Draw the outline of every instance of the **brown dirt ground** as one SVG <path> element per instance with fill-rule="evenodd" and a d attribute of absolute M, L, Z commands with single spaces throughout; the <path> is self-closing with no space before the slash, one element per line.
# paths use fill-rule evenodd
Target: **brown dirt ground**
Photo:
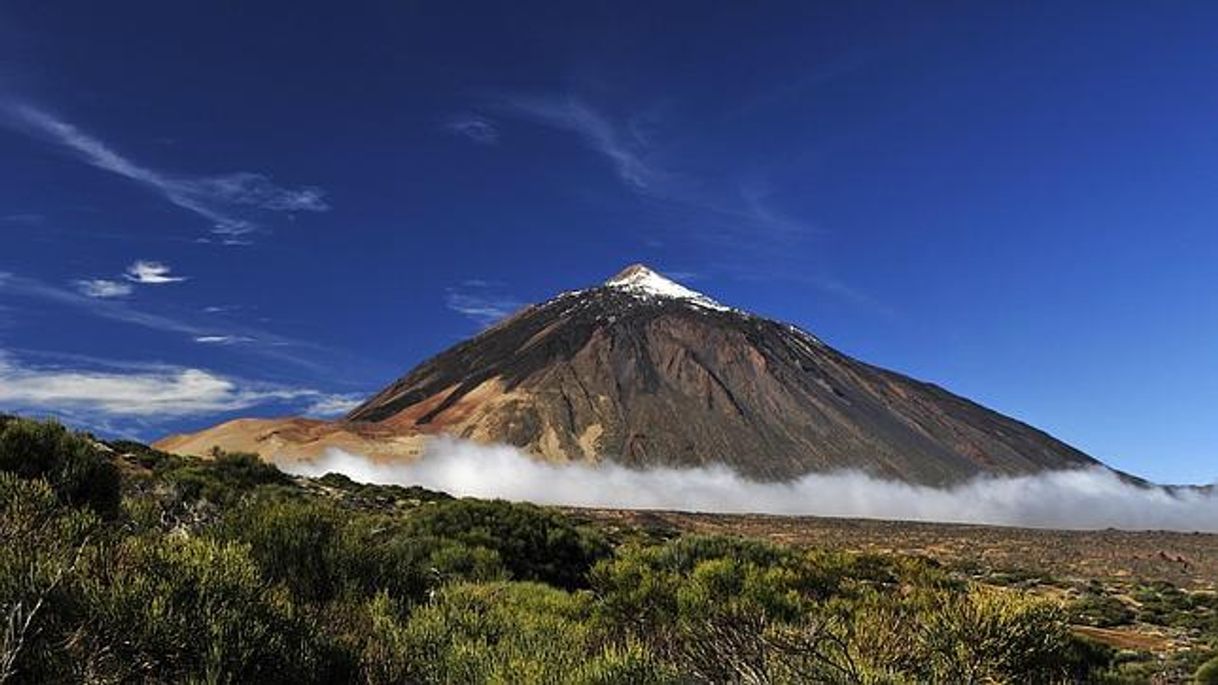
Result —
<path fill-rule="evenodd" d="M 568 509 L 572 513 L 615 528 L 666 528 L 686 532 L 728 534 L 767 539 L 788 544 L 854 551 L 924 555 L 951 566 L 972 566 L 992 571 L 1007 570 L 1040 573 L 1061 579 L 1094 579 L 1114 581 L 1166 581 L 1183 588 L 1195 590 L 1218 589 L 1218 535 L 1203 533 L 1045 530 L 989 526 L 833 518 L 592 509 Z"/>

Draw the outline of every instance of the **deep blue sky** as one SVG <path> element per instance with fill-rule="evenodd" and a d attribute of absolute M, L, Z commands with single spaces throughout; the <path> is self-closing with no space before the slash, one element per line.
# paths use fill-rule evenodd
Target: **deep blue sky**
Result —
<path fill-rule="evenodd" d="M 725 302 L 799 324 L 852 355 L 934 382 L 1047 430 L 1113 465 L 1162 481 L 1210 482 L 1218 473 L 1218 7 L 1212 3 L 763 3 L 49 2 L 9 0 L 0 14 L 0 408 L 60 414 L 99 429 L 149 438 L 230 417 L 341 408 L 516 305 L 603 280 L 627 263 L 643 261 Z"/>

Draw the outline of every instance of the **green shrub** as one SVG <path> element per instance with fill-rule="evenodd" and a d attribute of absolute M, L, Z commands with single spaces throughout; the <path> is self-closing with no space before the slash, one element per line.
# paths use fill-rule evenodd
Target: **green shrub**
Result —
<path fill-rule="evenodd" d="M 380 592 L 386 592 L 397 601 L 412 602 L 421 600 L 432 587 L 453 580 L 494 580 L 507 575 L 496 550 L 468 545 L 460 540 L 418 535 L 418 529 L 393 517 L 344 511 L 325 501 L 268 497 L 256 497 L 230 514 L 215 533 L 221 537 L 250 544 L 251 552 L 266 581 L 285 584 L 297 599 L 308 602 L 326 602 L 342 598 L 360 602 Z"/>
<path fill-rule="evenodd" d="M 99 527 L 99 519 L 90 511 L 65 507 L 59 502 L 54 490 L 43 480 L 23 480 L 10 473 L 0 473 L 0 627 L 0 683 L 12 677 L 31 682 L 72 679 L 73 661 L 62 649 L 62 640 L 76 624 L 77 611 L 72 591 L 80 573 L 80 563 Z"/>
<path fill-rule="evenodd" d="M 231 453 L 215 450 L 209 460 L 194 459 L 171 465 L 163 474 L 164 479 L 176 487 L 181 498 L 188 501 L 200 499 L 226 505 L 234 504 L 243 496 L 262 486 L 289 485 L 292 479 L 271 464 L 261 461 L 257 455 L 245 453 Z"/>
<path fill-rule="evenodd" d="M 641 646 L 607 647 L 600 643 L 589 621 L 593 603 L 587 594 L 572 594 L 539 583 L 455 584 L 442 589 L 431 603 L 416 610 L 404 624 L 394 614 L 391 605 L 380 597 L 369 606 L 375 628 L 364 655 L 365 672 L 372 683 L 462 683 L 487 682 L 538 683 L 655 683 L 670 680 L 662 668 Z"/>
<path fill-rule="evenodd" d="M 1194 682 L 1198 685 L 1218 685 L 1218 657 L 1214 657 L 1202 665 L 1196 672 L 1194 676 Z"/>
<path fill-rule="evenodd" d="M 111 517 L 118 512 L 120 497 L 120 479 L 117 469 L 104 452 L 88 437 L 69 431 L 58 422 L 11 419 L 0 426 L 0 469 L 26 479 L 46 479 L 62 502 L 75 506 L 88 506 L 101 515 Z"/>
<path fill-rule="evenodd" d="M 390 501 L 404 501 L 414 503 L 449 501 L 455 498 L 446 493 L 431 490 L 415 485 L 407 486 L 357 482 L 342 474 L 331 472 L 317 479 L 318 483 L 352 495 L 357 499 L 366 503 Z"/>
<path fill-rule="evenodd" d="M 466 580 L 491 580 L 505 577 L 506 573 L 497 553 L 493 550 L 465 545 L 459 541 L 428 537 L 417 537 L 410 528 L 394 518 L 364 515 L 350 518 L 343 530 L 336 559 L 344 588 L 351 598 L 364 599 L 384 590 L 397 601 L 411 603 L 422 601 L 430 591 L 443 583 Z"/>
<path fill-rule="evenodd" d="M 172 467 L 179 466 L 184 462 L 194 458 L 181 456 L 161 451 L 132 440 L 123 439 L 107 440 L 107 445 L 113 450 L 140 466 L 156 472 L 160 472 Z"/>
<path fill-rule="evenodd" d="M 0 605 L 0 683 L 10 676 L 25 682 L 138 681 L 280 682 L 303 678 L 325 679 L 344 663 L 330 646 L 324 632 L 303 620 L 287 593 L 267 586 L 244 545 L 158 534 L 133 536 L 116 526 L 105 527 L 93 512 L 60 504 L 53 489 L 44 480 L 25 480 L 0 472 Z"/>
<path fill-rule="evenodd" d="M 82 594 L 90 614 L 89 631 L 90 653 L 106 655 L 104 666 L 116 679 L 167 681 L 198 679 L 210 682 L 284 682 L 319 679 L 334 669 L 336 662 L 314 628 L 301 619 L 287 594 L 266 586 L 245 545 L 195 538 L 173 538 L 161 536 L 124 539 L 110 554 L 99 556 L 82 584 Z"/>
<path fill-rule="evenodd" d="M 976 682 L 1027 679 L 1051 681 L 1081 677 L 1104 663 L 1101 658 L 1078 647 L 1062 609 L 1012 590 L 982 590 L 954 580 L 933 564 L 918 559 L 817 552 L 802 554 L 787 548 L 729 539 L 691 538 L 661 545 L 621 547 L 614 558 L 599 563 L 591 573 L 596 625 L 613 640 L 638 640 L 666 659 L 679 672 L 705 682 Z"/>
<path fill-rule="evenodd" d="M 1059 606 L 1008 591 L 975 589 L 962 596 L 941 596 L 926 614 L 922 640 L 929 674 L 933 680 L 943 682 L 998 682 L 1018 678 L 1039 682 L 1058 680 L 1067 676 L 1068 653 L 1072 640 L 1065 614 Z"/>
<path fill-rule="evenodd" d="M 1135 612 L 1121 600 L 1106 594 L 1088 593 L 1084 595 L 1071 606 L 1071 612 L 1077 621 L 1086 625 L 1107 628 L 1131 624 L 1135 617 Z"/>
<path fill-rule="evenodd" d="M 701 561 L 728 558 L 761 566 L 772 566 L 792 563 L 800 555 L 792 548 L 782 547 L 765 541 L 726 536 L 692 535 L 678 538 L 663 545 L 650 548 L 654 551 L 648 563 L 657 568 L 682 573 L 690 572 Z"/>
<path fill-rule="evenodd" d="M 341 580 L 337 566 L 339 532 L 342 524 L 338 512 L 324 503 L 268 498 L 260 498 L 249 503 L 225 518 L 219 532 L 222 536 L 248 544 L 251 555 L 263 577 L 270 582 L 285 584 L 296 598 L 306 601 L 330 600 L 337 594 Z"/>
<path fill-rule="evenodd" d="M 498 501 L 453 500 L 424 490 L 362 485 L 333 474 L 306 488 L 251 455 L 217 453 L 210 461 L 162 454 L 133 443 L 117 443 L 135 474 L 124 480 L 127 496 L 118 514 L 118 471 L 95 443 L 58 425 L 0 418 L 0 681 L 57 682 L 488 682 L 587 683 L 734 682 L 1089 682 L 1102 675 L 1115 679 L 1152 674 L 1144 663 L 1115 663 L 1112 651 L 1072 638 L 1066 610 L 1010 587 L 983 589 L 923 558 L 809 550 L 737 538 L 692 535 L 659 543 L 638 536 L 612 550 L 603 536 L 550 509 Z M 1218 597 L 1152 582 L 1136 589 L 1142 618 L 1215 638 Z M 1197 682 L 1212 682 L 1218 666 L 1195 650 L 1154 665 L 1177 681 L 1196 671 Z M 1097 584 L 1072 611 L 1093 623 L 1128 619 Z M 435 502 L 410 509 L 397 506 L 403 499 Z"/>
<path fill-rule="evenodd" d="M 238 486 L 249 488 L 267 484 L 282 484 L 290 482 L 290 478 L 273 465 L 264 461 L 256 454 L 236 452 L 226 452 L 217 448 L 213 450 L 210 465 L 220 479 Z"/>
<path fill-rule="evenodd" d="M 409 531 L 417 536 L 454 540 L 468 546 L 494 550 L 514 579 L 545 582 L 561 588 L 571 589 L 587 586 L 587 573 L 594 563 L 609 554 L 610 548 L 603 536 L 591 530 L 579 527 L 561 514 L 528 504 L 465 499 L 435 504 L 421 509 L 410 517 Z"/>

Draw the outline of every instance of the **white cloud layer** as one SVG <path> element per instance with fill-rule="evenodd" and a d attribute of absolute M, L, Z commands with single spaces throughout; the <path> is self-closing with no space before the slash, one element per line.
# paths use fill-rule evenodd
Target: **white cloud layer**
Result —
<path fill-rule="evenodd" d="M 164 284 L 185 281 L 186 277 L 171 276 L 171 268 L 162 262 L 139 260 L 128 267 L 124 276 L 131 281 L 142 284 Z"/>
<path fill-rule="evenodd" d="M 94 298 L 120 298 L 132 294 L 133 288 L 130 284 L 104 279 L 88 279 L 75 281 L 76 286 L 82 294 Z"/>
<path fill-rule="evenodd" d="M 724 467 L 635 470 L 612 464 L 548 464 L 531 458 L 508 446 L 483 446 L 442 437 L 433 443 L 419 461 L 389 465 L 333 449 L 315 462 L 304 462 L 288 467 L 299 474 L 317 476 L 336 471 L 361 482 L 415 484 L 459 495 L 581 506 L 856 517 L 1079 529 L 1162 529 L 1218 532 L 1218 494 L 1137 487 L 1102 469 L 1051 472 L 1035 476 L 977 479 L 946 490 L 877 479 L 854 471 L 811 475 L 789 483 L 762 483 L 746 479 Z"/>
<path fill-rule="evenodd" d="M 339 401 L 351 399 L 306 388 L 285 387 L 223 376 L 203 369 L 134 364 L 118 370 L 81 369 L 32 367 L 21 363 L 0 351 L 0 410 L 69 413 L 83 417 L 114 418 L 171 418 L 187 416 L 202 416 L 246 409 L 264 404 L 289 403 L 308 406 L 307 412 L 317 414 L 316 407 L 336 409 L 344 406 Z"/>
<path fill-rule="evenodd" d="M 0 358 L 0 404 L 19 409 L 90 411 L 109 416 L 150 417 L 178 417 L 240 410 L 267 402 L 288 400 L 300 397 L 302 390 L 260 390 L 241 386 L 236 381 L 194 368 L 135 373 L 71 370 L 37 370 L 18 368 Z"/>

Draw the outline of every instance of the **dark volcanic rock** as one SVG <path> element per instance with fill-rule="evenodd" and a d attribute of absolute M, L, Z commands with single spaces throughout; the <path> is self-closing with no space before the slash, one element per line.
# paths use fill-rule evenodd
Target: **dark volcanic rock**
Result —
<path fill-rule="evenodd" d="M 818 470 L 859 469 L 879 476 L 929 484 L 952 483 L 981 473 L 1014 474 L 1098 465 L 1097 461 L 1040 431 L 929 384 L 852 359 L 796 327 L 727 308 L 639 267 L 632 267 L 600 287 L 565 294 L 522 311 L 475 337 L 431 358 L 354 410 L 347 418 L 350 423 L 373 423 L 401 431 L 447 432 L 477 440 L 506 442 L 552 458 L 611 460 L 638 466 L 686 466 L 724 464 L 754 479 L 785 480 Z"/>

